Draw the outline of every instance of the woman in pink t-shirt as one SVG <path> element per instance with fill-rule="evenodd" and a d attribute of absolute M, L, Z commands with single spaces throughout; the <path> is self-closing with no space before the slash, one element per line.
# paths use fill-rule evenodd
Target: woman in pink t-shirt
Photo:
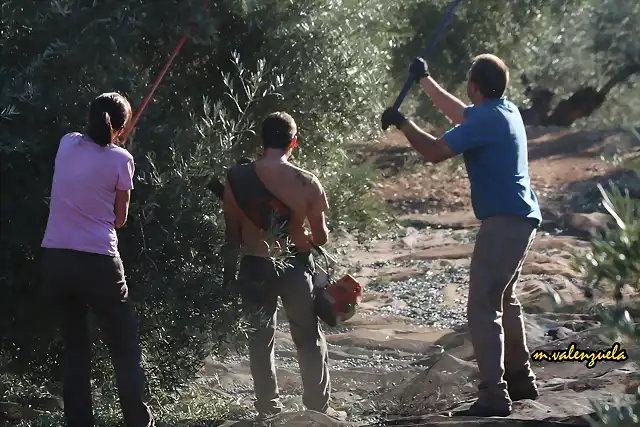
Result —
<path fill-rule="evenodd" d="M 126 224 L 135 168 L 133 158 L 127 150 L 115 144 L 131 119 L 131 107 L 126 98 L 116 93 L 105 93 L 94 99 L 89 106 L 87 134 L 74 132 L 62 136 L 56 156 L 48 222 L 43 241 L 43 274 L 45 285 L 50 292 L 60 313 L 62 334 L 64 343 L 63 386 L 64 411 L 68 427 L 94 427 L 90 381 L 92 341 L 89 334 L 87 318 L 89 306 L 95 313 L 105 342 L 111 353 L 123 416 L 127 427 L 146 427 L 154 424 L 150 411 L 143 401 L 144 381 L 136 320 L 129 299 L 123 264 L 118 251 L 116 229 Z"/>

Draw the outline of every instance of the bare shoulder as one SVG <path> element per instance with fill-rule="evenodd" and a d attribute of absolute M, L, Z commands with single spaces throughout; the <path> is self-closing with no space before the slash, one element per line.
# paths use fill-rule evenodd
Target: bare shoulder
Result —
<path fill-rule="evenodd" d="M 314 192 L 322 192 L 323 188 L 321 183 L 317 176 L 311 172 L 293 165 L 292 166 L 296 179 L 306 188 Z"/>

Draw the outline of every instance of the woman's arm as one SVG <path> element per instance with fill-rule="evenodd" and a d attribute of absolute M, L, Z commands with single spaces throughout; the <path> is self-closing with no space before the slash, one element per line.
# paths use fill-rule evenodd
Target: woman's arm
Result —
<path fill-rule="evenodd" d="M 115 228 L 121 228 L 126 223 L 128 215 L 128 211 L 130 202 L 130 190 L 116 190 L 116 194 L 114 210 L 115 216 Z"/>
<path fill-rule="evenodd" d="M 130 199 L 130 193 L 133 188 L 133 180 L 135 169 L 133 158 L 126 150 L 119 148 L 122 152 L 126 153 L 126 161 L 121 161 L 118 166 L 118 177 L 116 185 L 116 193 L 114 211 L 116 217 L 115 222 L 115 228 L 121 228 L 127 221 Z"/>

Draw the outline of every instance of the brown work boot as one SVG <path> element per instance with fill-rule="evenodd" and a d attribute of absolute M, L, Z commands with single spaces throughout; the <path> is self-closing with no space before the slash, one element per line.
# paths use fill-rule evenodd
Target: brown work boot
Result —
<path fill-rule="evenodd" d="M 328 407 L 323 413 L 328 416 L 337 419 L 341 421 L 345 421 L 347 417 L 347 413 L 344 411 L 339 411 L 331 407 Z"/>

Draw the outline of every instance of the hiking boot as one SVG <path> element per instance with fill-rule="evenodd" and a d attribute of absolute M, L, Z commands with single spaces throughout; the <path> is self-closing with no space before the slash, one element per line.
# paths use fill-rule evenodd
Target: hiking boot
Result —
<path fill-rule="evenodd" d="M 512 409 L 510 405 L 505 403 L 505 404 L 498 406 L 489 406 L 480 402 L 481 401 L 475 401 L 469 408 L 465 410 L 458 411 L 451 414 L 453 416 L 483 417 L 506 417 L 510 415 Z"/>
<path fill-rule="evenodd" d="M 339 411 L 331 407 L 328 407 L 323 413 L 323 414 L 341 421 L 345 421 L 347 417 L 347 413 L 344 411 Z"/>

